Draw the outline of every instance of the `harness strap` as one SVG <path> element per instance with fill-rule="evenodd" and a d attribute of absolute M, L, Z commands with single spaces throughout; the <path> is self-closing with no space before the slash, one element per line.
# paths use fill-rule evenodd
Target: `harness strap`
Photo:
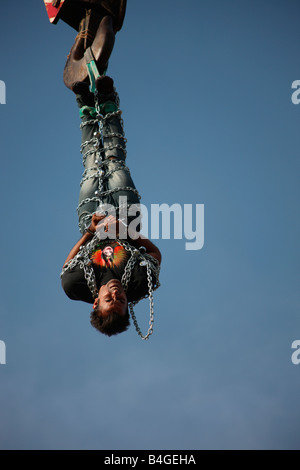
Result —
<path fill-rule="evenodd" d="M 92 50 L 90 46 L 85 50 L 84 56 L 86 63 L 89 77 L 91 85 L 90 86 L 90 91 L 95 94 L 96 88 L 96 79 L 100 77 L 101 76 L 97 67 L 95 58 Z M 103 75 L 105 75 L 107 69 L 105 69 L 103 73 Z"/>

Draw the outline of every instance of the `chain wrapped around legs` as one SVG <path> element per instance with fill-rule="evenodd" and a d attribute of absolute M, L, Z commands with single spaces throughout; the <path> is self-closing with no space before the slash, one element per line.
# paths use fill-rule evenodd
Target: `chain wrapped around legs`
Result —
<path fill-rule="evenodd" d="M 116 211 L 117 217 L 121 209 L 126 212 L 132 205 L 138 210 L 141 198 L 131 178 L 129 169 L 125 163 L 127 155 L 123 121 L 121 117 L 122 112 L 119 108 L 119 99 L 117 94 L 114 90 L 114 102 L 99 103 L 97 93 L 95 93 L 95 107 L 82 106 L 83 120 L 81 127 L 83 138 L 81 149 L 83 157 L 84 172 L 82 176 L 79 203 L 77 210 L 79 218 L 79 229 L 83 234 L 90 224 L 93 213 Z M 120 207 L 119 203 L 120 197 L 127 202 Z"/>
<path fill-rule="evenodd" d="M 108 204 L 113 210 L 120 211 L 119 197 L 126 196 L 126 211 L 133 205 L 139 206 L 140 196 L 134 185 L 128 168 L 125 163 L 127 155 L 124 125 L 119 107 L 119 98 L 114 88 L 113 101 L 103 102 L 103 98 L 96 89 L 93 102 L 94 106 L 81 106 L 81 113 L 82 121 L 81 128 L 83 135 L 81 149 L 83 159 L 84 171 L 80 185 L 80 197 L 77 209 L 79 220 L 79 228 L 83 234 L 90 224 L 93 213 L 108 212 Z M 121 280 L 124 290 L 127 291 L 136 261 L 147 267 L 148 295 L 136 301 L 129 303 L 129 310 L 136 329 L 140 337 L 147 341 L 152 334 L 154 321 L 153 292 L 159 285 L 159 264 L 152 257 L 142 253 L 123 240 L 117 240 L 131 255 L 127 263 Z M 91 242 L 82 247 L 78 254 L 63 271 L 79 263 L 84 272 L 85 279 L 94 299 L 98 297 L 98 291 L 93 267 L 90 261 L 90 254 L 98 241 L 96 233 Z M 134 311 L 134 307 L 141 299 L 149 297 L 150 307 L 150 318 L 148 332 L 144 336 L 138 325 Z"/>

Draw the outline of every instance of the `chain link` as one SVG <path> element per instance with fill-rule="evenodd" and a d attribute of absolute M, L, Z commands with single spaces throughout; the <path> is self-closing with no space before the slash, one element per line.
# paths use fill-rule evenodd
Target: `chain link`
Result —
<path fill-rule="evenodd" d="M 118 138 L 123 140 L 125 144 L 127 144 L 127 140 L 123 134 L 121 134 L 112 132 L 108 134 L 102 134 L 103 138 Z"/>
<path fill-rule="evenodd" d="M 120 170 L 128 172 L 130 175 L 130 171 L 123 160 L 111 160 L 107 161 L 102 161 L 102 163 L 97 166 L 92 166 L 84 170 L 80 184 L 81 187 L 85 181 L 89 179 L 101 176 L 103 176 L 103 179 L 107 179 L 115 172 Z M 106 166 L 110 164 L 111 163 L 112 163 L 117 166 L 115 168 L 108 171 L 105 167 Z M 88 175 L 88 173 L 93 171 L 98 173 L 93 173 L 92 175 Z M 100 173 L 100 171 L 104 171 L 106 173 Z M 96 171 L 99 170 L 99 173 Z"/>
<path fill-rule="evenodd" d="M 84 127 L 89 125 L 92 126 L 99 123 L 99 119 L 97 118 L 98 119 L 89 120 L 85 121 L 80 124 L 80 129 L 82 130 Z"/>

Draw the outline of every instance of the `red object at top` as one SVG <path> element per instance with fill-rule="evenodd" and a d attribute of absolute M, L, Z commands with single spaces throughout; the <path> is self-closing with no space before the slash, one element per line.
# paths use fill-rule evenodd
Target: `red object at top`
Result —
<path fill-rule="evenodd" d="M 44 1 L 49 19 L 51 23 L 57 23 L 58 19 L 59 12 L 64 3 L 65 0 L 61 0 L 60 3 L 59 7 L 57 7 L 57 8 L 52 5 L 52 0 L 44 0 Z"/>

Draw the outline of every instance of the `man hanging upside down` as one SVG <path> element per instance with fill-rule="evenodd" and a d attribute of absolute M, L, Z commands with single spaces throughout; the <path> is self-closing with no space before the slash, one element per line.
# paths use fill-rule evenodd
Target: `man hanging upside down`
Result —
<path fill-rule="evenodd" d="M 76 74 L 73 69 L 70 74 L 72 83 L 69 87 L 76 94 L 76 100 L 80 110 L 82 138 L 81 150 L 83 157 L 84 171 L 81 183 L 78 208 L 79 228 L 82 234 L 81 238 L 71 250 L 64 264 L 61 275 L 62 287 L 69 298 L 93 304 L 93 310 L 91 314 L 91 324 L 101 332 L 109 336 L 123 332 L 128 328 L 130 313 L 138 333 L 143 339 L 148 339 L 153 332 L 153 291 L 159 287 L 159 277 L 161 254 L 158 248 L 149 240 L 141 235 L 140 230 L 139 195 L 132 180 L 129 170 L 125 163 L 126 157 L 126 141 L 124 137 L 123 124 L 119 107 L 119 99 L 114 87 L 113 81 L 110 77 L 99 74 L 93 77 L 94 93 L 86 79 L 75 82 Z M 137 323 L 133 308 L 143 297 L 149 297 L 150 305 L 150 320 L 147 334 L 143 335 Z M 99 69 L 97 46 L 93 49 L 92 66 Z M 100 41 L 98 36 L 99 28 L 94 40 L 93 45 Z"/>

